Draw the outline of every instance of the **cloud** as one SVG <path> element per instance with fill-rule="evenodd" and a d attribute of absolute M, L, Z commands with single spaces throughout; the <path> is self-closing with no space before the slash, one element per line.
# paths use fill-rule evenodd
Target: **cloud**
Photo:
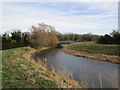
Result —
<path fill-rule="evenodd" d="M 56 30 L 63 33 L 69 32 L 80 33 L 85 33 L 90 32 L 98 34 L 102 34 L 111 32 L 112 29 L 117 28 L 117 3 L 69 3 L 65 2 L 67 3 L 3 3 L 3 17 L 2 22 L 3 20 L 3 25 L 2 32 L 17 28 L 21 29 L 23 31 L 28 31 L 31 25 L 37 25 L 37 23 L 43 22 L 47 24 L 49 24 L 55 26 Z"/>
<path fill-rule="evenodd" d="M 1 0 L 1 2 L 118 2 L 120 0 L 38 0 L 40 1 L 36 0 Z"/>
<path fill-rule="evenodd" d="M 2 32 L 2 3 L 0 3 L 0 24 L 1 22 L 0 27 L 0 32 Z"/>

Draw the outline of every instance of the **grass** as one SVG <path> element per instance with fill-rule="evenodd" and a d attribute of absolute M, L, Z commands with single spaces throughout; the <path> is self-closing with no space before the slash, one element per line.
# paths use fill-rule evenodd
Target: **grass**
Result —
<path fill-rule="evenodd" d="M 95 82 L 94 84 L 91 80 L 90 82 L 89 76 L 84 72 L 84 69 L 81 74 L 80 72 L 80 78 L 79 76 L 81 83 L 80 81 L 80 85 L 81 85 L 85 88 L 106 88 L 104 85 L 104 81 L 102 80 L 106 80 L 106 82 L 108 82 L 110 86 L 111 89 L 117 88 L 118 90 L 119 86 L 118 79 L 118 74 L 113 73 L 113 74 L 108 75 L 104 75 L 98 74 L 97 77 L 97 81 L 96 79 L 97 87 L 95 84 Z"/>
<path fill-rule="evenodd" d="M 89 58 L 96 60 L 108 61 L 109 62 L 119 64 L 120 62 L 119 63 L 120 55 L 120 49 L 119 51 L 120 45 L 112 45 L 100 44 L 96 44 L 92 42 L 84 42 L 82 43 L 77 43 L 71 44 L 67 46 L 64 46 L 64 48 L 62 50 L 67 53 L 72 55 L 77 56 Z"/>
<path fill-rule="evenodd" d="M 119 51 L 120 45 L 110 45 L 102 44 L 88 43 L 76 43 L 78 44 L 73 44 L 69 46 L 68 45 L 68 49 L 74 50 L 77 51 L 83 51 L 91 53 L 98 53 L 110 55 L 119 55 L 120 57 L 120 49 Z"/>
<path fill-rule="evenodd" d="M 28 47 L 19 47 L 21 48 L 17 48 L 5 50 L 2 51 L 2 83 L 2 87 L 5 88 L 81 88 L 77 82 L 73 80 L 68 80 L 64 77 L 62 77 L 54 72 L 55 71 L 50 70 L 45 67 L 43 62 L 42 61 L 39 63 L 35 62 L 32 58 L 31 60 L 31 54 L 35 53 L 37 51 L 43 50 L 48 48 L 46 48 L 36 49 Z"/>
<path fill-rule="evenodd" d="M 30 50 L 26 48 L 17 48 L 15 49 L 4 50 L 2 53 L 2 59 L 3 61 L 2 62 L 3 80 L 2 84 L 3 82 L 3 88 L 57 88 L 57 84 L 53 81 L 55 80 L 48 79 L 50 78 L 50 76 L 42 71 L 42 68 L 39 67 L 35 65 L 28 60 L 25 59 L 22 55 Z"/>

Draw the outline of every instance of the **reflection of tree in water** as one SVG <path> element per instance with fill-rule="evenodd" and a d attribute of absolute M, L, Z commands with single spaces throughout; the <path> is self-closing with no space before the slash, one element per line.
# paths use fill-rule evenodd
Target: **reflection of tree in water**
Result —
<path fill-rule="evenodd" d="M 33 55 L 33 57 L 38 58 L 38 62 L 42 60 L 43 59 L 39 59 L 42 58 L 45 60 L 47 60 L 47 68 L 50 68 L 52 65 L 52 69 L 53 67 L 56 73 L 61 74 L 61 76 L 65 76 L 65 77 L 69 76 L 71 80 L 71 73 L 68 72 L 70 69 L 73 74 L 73 79 L 78 81 L 80 84 L 80 85 L 84 84 L 82 85 L 88 87 L 98 88 L 102 87 L 104 88 L 108 87 L 106 88 L 118 87 L 118 82 L 117 84 L 118 78 L 115 76 L 119 75 L 114 71 L 112 70 L 115 70 L 116 66 L 117 65 L 113 66 L 112 64 L 101 62 L 97 63 L 97 61 L 94 62 L 93 60 L 84 60 L 88 58 L 85 58 L 75 57 L 61 52 L 61 50 L 57 49 L 48 49 L 50 50 L 46 50 L 38 52 Z M 59 66 L 60 63 L 63 67 L 64 67 L 68 69 L 68 70 L 65 69 Z M 101 68 L 102 66 L 100 65 L 106 65 L 105 67 Z M 71 66 L 71 64 L 72 62 L 74 66 Z M 114 75 L 113 76 L 113 71 L 116 74 Z M 98 64 L 94 66 L 93 64 Z M 111 67 L 113 68 L 111 71 Z M 45 63 L 44 61 L 43 65 Z M 42 63 L 41 61 L 40 64 Z M 104 70 L 102 69 L 105 68 Z"/>
<path fill-rule="evenodd" d="M 59 49 L 47 49 L 49 50 L 45 50 L 34 53 L 32 57 L 34 60 L 39 60 L 39 59 L 43 60 L 50 54 L 55 56 L 57 54 L 58 50 Z"/>

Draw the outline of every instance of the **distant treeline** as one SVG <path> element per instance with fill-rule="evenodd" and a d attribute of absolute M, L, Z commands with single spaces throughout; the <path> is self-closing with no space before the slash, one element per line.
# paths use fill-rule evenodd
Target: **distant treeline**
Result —
<path fill-rule="evenodd" d="M 113 32 L 109 34 L 105 34 L 105 35 L 100 37 L 99 39 L 98 37 L 97 43 L 100 44 L 120 44 L 120 31 L 117 31 L 113 30 Z"/>
<path fill-rule="evenodd" d="M 100 36 L 98 35 L 94 35 L 90 33 L 86 34 L 77 34 L 71 33 L 63 34 L 59 33 L 58 36 L 59 41 L 73 41 L 77 42 L 75 41 L 79 42 L 92 41 L 97 42 L 97 41 Z"/>
<path fill-rule="evenodd" d="M 24 33 L 19 30 L 16 30 L 9 33 L 4 33 L 4 34 L 0 36 L 1 39 L 2 37 L 2 49 L 8 49 L 13 48 L 26 46 L 37 47 L 47 46 L 52 48 L 57 47 L 57 44 L 59 47 L 59 41 L 63 41 L 63 42 L 65 41 L 80 42 L 92 41 L 97 43 L 100 44 L 120 44 L 120 32 L 118 31 L 113 30 L 113 32 L 109 34 L 101 35 L 95 35 L 90 33 L 86 34 L 78 34 L 70 33 L 64 34 L 57 32 L 53 26 L 44 24 L 45 23 L 42 23 L 38 24 L 38 26 L 32 26 L 30 30 L 32 31 L 30 32 L 24 32 Z"/>
<path fill-rule="evenodd" d="M 113 30 L 113 32 L 109 34 L 101 35 L 95 35 L 90 33 L 86 34 L 75 34 L 71 33 L 63 34 L 59 33 L 58 36 L 59 41 L 71 41 L 80 42 L 91 41 L 95 42 L 99 44 L 120 44 L 120 32 L 118 31 Z"/>
<path fill-rule="evenodd" d="M 13 48 L 26 46 L 37 47 L 48 46 L 53 48 L 57 46 L 58 43 L 57 32 L 56 32 L 54 27 L 49 25 L 43 24 L 45 23 L 42 23 L 38 24 L 38 26 L 32 26 L 31 28 L 31 32 L 26 32 L 22 33 L 20 30 L 16 30 L 8 34 L 9 33 L 6 33 L 1 36 L 2 40 L 2 49 L 8 49 Z"/>

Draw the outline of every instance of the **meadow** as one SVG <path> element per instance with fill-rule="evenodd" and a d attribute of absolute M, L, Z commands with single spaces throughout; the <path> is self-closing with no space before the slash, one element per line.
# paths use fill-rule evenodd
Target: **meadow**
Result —
<path fill-rule="evenodd" d="M 91 53 L 98 53 L 110 55 L 120 55 L 120 51 L 119 48 L 120 50 L 120 45 L 104 44 L 100 44 L 90 43 L 77 43 L 75 44 L 70 45 L 66 48 L 77 51 L 83 51 Z"/>

